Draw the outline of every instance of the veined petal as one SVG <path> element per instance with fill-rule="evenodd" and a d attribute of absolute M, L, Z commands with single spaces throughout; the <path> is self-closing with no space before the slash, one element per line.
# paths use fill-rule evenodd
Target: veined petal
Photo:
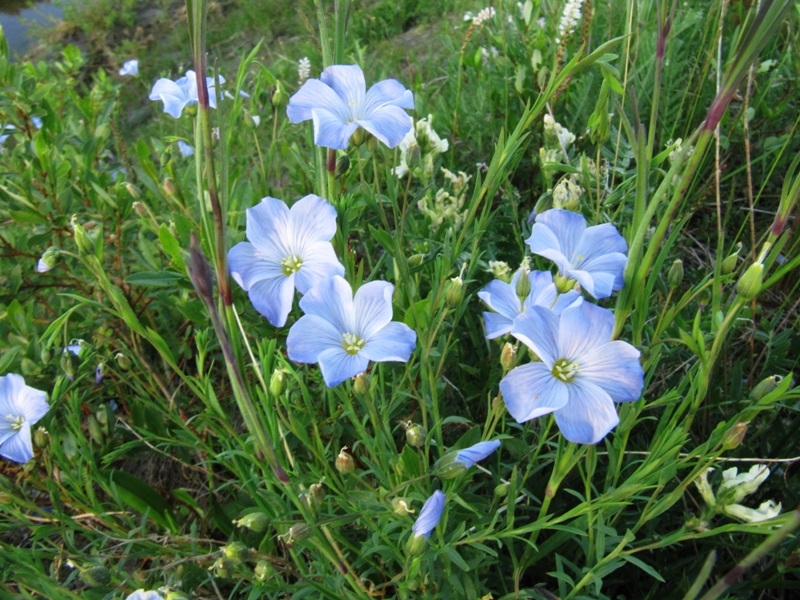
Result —
<path fill-rule="evenodd" d="M 248 291 L 251 302 L 258 312 L 267 318 L 270 323 L 277 328 L 285 325 L 288 315 L 292 308 L 294 293 L 294 274 L 255 281 Z"/>
<path fill-rule="evenodd" d="M 592 382 L 601 388 L 616 402 L 630 402 L 638 400 L 641 396 L 644 384 L 644 373 L 639 360 L 640 353 L 637 349 L 627 342 L 616 340 L 597 347 L 591 352 L 580 358 L 580 377 Z"/>
<path fill-rule="evenodd" d="M 536 216 L 536 224 L 541 224 L 547 227 L 558 242 L 558 246 L 549 246 L 556 248 L 569 259 L 572 260 L 586 229 L 586 221 L 582 215 L 562 209 L 551 209 Z M 531 239 L 535 238 L 532 231 Z"/>
<path fill-rule="evenodd" d="M 420 511 L 417 519 L 412 527 L 413 534 L 418 537 L 421 536 L 427 539 L 440 520 L 444 508 L 446 497 L 444 493 L 437 489 L 426 501 Z"/>
<path fill-rule="evenodd" d="M 30 425 L 25 421 L 16 434 L 7 439 L 0 447 L 0 455 L 7 459 L 21 463 L 28 462 L 33 456 L 33 450 L 31 436 Z"/>
<path fill-rule="evenodd" d="M 413 93 L 407 89 L 395 79 L 388 79 L 379 82 L 370 87 L 365 97 L 363 116 L 369 115 L 373 111 L 378 108 L 385 105 L 393 105 L 405 109 L 414 109 L 414 103 Z"/>
<path fill-rule="evenodd" d="M 345 272 L 344 266 L 340 263 L 330 242 L 316 242 L 306 247 L 301 256 L 303 264 L 296 273 L 295 284 L 300 294 L 305 294 L 318 283 L 328 278 L 336 275 L 343 276 Z"/>
<path fill-rule="evenodd" d="M 368 117 L 361 118 L 356 122 L 366 130 L 371 133 L 388 147 L 393 148 L 399 145 L 406 135 L 411 129 L 413 125 L 413 120 L 403 109 L 397 106 L 389 105 L 385 105 L 371 113 Z"/>
<path fill-rule="evenodd" d="M 285 277 L 277 254 L 269 255 L 262 253 L 250 242 L 241 242 L 228 251 L 228 265 L 232 278 L 247 292 L 255 282 L 265 279 L 271 279 Z"/>
<path fill-rule="evenodd" d="M 536 362 L 519 366 L 509 372 L 500 382 L 500 389 L 509 413 L 519 424 L 535 418 L 563 408 L 567 403 L 569 398 L 568 385 L 554 377 L 549 368 L 542 363 Z"/>
<path fill-rule="evenodd" d="M 352 377 L 364 372 L 368 366 L 368 359 L 360 352 L 356 354 L 348 354 L 341 345 L 339 348 L 330 348 L 324 351 L 319 355 L 318 363 L 327 387 L 333 387 Z"/>
<path fill-rule="evenodd" d="M 618 416 L 613 401 L 600 387 L 581 379 L 577 379 L 567 385 L 569 390 L 569 400 L 566 406 L 554 412 L 555 418 L 561 432 L 568 441 L 583 444 L 595 444 L 602 440 L 619 422 Z"/>
<path fill-rule="evenodd" d="M 295 245 L 299 248 L 312 243 L 320 241 L 329 242 L 336 233 L 336 210 L 327 200 L 310 193 L 293 204 L 290 210 L 289 223 L 293 236 Z"/>
<path fill-rule="evenodd" d="M 301 363 L 316 363 L 323 352 L 330 349 L 343 349 L 342 332 L 338 331 L 334 325 L 318 316 L 306 314 L 292 325 L 287 338 L 287 354 L 291 360 Z"/>
<path fill-rule="evenodd" d="M 558 338 L 558 356 L 581 362 L 589 353 L 611 341 L 614 325 L 614 316 L 612 312 L 588 302 L 583 302 L 579 305 L 568 308 L 561 313 Z"/>
<path fill-rule="evenodd" d="M 341 99 L 351 118 L 361 115 L 364 105 L 366 86 L 363 70 L 357 65 L 333 65 L 326 68 L 320 76 L 320 81 L 329 86 Z"/>
<path fill-rule="evenodd" d="M 612 279 L 614 290 L 621 289 L 623 282 L 623 275 L 627 260 L 627 255 L 616 252 L 601 254 L 597 252 L 590 255 L 587 255 L 581 263 L 575 266 L 576 269 L 587 271 L 593 274 L 602 273 L 607 273 Z"/>
<path fill-rule="evenodd" d="M 581 262 L 593 257 L 604 254 L 619 253 L 624 255 L 627 251 L 627 243 L 624 238 L 618 231 L 616 227 L 610 223 L 604 223 L 586 228 L 578 244 L 575 249 L 576 254 L 574 258 L 576 266 L 580 266 Z"/>
<path fill-rule="evenodd" d="M 512 322 L 521 312 L 522 304 L 516 292 L 518 277 L 517 273 L 510 284 L 497 279 L 492 281 L 478 292 L 478 297 L 493 310 Z"/>
<path fill-rule="evenodd" d="M 612 293 L 614 288 L 614 276 L 609 273 L 601 272 L 589 272 L 584 270 L 574 269 L 570 269 L 564 272 L 570 278 L 578 282 L 583 290 L 596 299 L 601 299 L 609 297 Z"/>
<path fill-rule="evenodd" d="M 24 385 L 17 398 L 16 404 L 18 405 L 20 413 L 23 415 L 28 424 L 32 425 L 36 423 L 48 412 L 50 407 L 46 400 L 46 392 Z"/>
<path fill-rule="evenodd" d="M 404 323 L 396 322 L 390 322 L 379 331 L 371 336 L 359 353 L 369 360 L 379 362 L 388 361 L 407 362 L 416 345 L 416 333 Z"/>
<path fill-rule="evenodd" d="M 150 100 L 161 100 L 164 105 L 164 111 L 174 118 L 179 118 L 184 107 L 188 103 L 189 99 L 186 94 L 186 91 L 174 82 L 165 78 L 161 78 L 154 84 L 149 97 Z"/>
<path fill-rule="evenodd" d="M 489 441 L 483 441 L 461 450 L 457 452 L 456 460 L 462 463 L 468 468 L 480 461 L 486 458 L 498 449 L 501 443 L 500 440 L 493 440 Z"/>
<path fill-rule="evenodd" d="M 514 321 L 500 314 L 492 312 L 483 312 L 487 339 L 494 339 L 505 334 L 510 333 Z"/>
<path fill-rule="evenodd" d="M 267 254 L 276 253 L 274 249 L 279 247 L 287 251 L 287 246 L 289 215 L 289 209 L 284 201 L 270 197 L 265 197 L 256 205 L 246 210 L 246 237 L 261 252 Z M 276 252 L 281 255 L 276 257 L 278 262 L 287 256 L 282 252 Z"/>
<path fill-rule="evenodd" d="M 577 290 L 570 290 L 563 294 L 560 294 L 551 308 L 553 312 L 559 315 L 567 308 L 578 305 L 583 302 L 583 298 Z"/>
<path fill-rule="evenodd" d="M 363 285 L 357 290 L 354 300 L 354 308 L 356 319 L 356 330 L 351 333 L 356 333 L 368 341 L 370 340 L 391 321 L 393 312 L 392 305 L 392 294 L 395 287 L 387 281 L 371 281 Z"/>
<path fill-rule="evenodd" d="M 350 138 L 358 127 L 358 123 L 343 121 L 340 116 L 325 109 L 319 108 L 315 108 L 311 110 L 314 127 L 314 140 L 316 145 L 329 148 L 344 150 L 348 147 Z"/>
<path fill-rule="evenodd" d="M 552 368 L 554 361 L 564 356 L 559 353 L 558 335 L 559 329 L 559 316 L 548 309 L 538 306 L 532 306 L 515 319 L 511 330 L 511 334 L 532 349 L 548 369 Z"/>
<path fill-rule="evenodd" d="M 291 123 L 298 123 L 312 118 L 312 109 L 323 109 L 339 117 L 342 123 L 346 121 L 349 114 L 347 103 L 330 86 L 317 79 L 308 79 L 295 94 L 291 96 L 287 108 L 287 115 Z"/>
<path fill-rule="evenodd" d="M 340 334 L 351 333 L 356 333 L 356 317 L 351 286 L 340 276 L 334 276 L 321 282 L 306 293 L 300 301 L 300 306 L 306 314 L 315 315 L 332 324 Z"/>

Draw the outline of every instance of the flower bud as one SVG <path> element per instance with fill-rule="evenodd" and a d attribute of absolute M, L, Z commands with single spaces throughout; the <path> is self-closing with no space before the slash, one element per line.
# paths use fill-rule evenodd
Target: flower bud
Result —
<path fill-rule="evenodd" d="M 246 514 L 241 518 L 232 522 L 239 528 L 245 528 L 258 533 L 264 532 L 267 528 L 269 524 L 269 519 L 265 513 L 259 511 Z"/>
<path fill-rule="evenodd" d="M 409 557 L 415 556 L 422 553 L 424 549 L 427 542 L 427 537 L 420 535 L 411 535 L 406 544 L 406 552 Z"/>
<path fill-rule="evenodd" d="M 60 363 L 61 369 L 70 381 L 74 380 L 77 364 L 79 360 L 72 352 L 64 351 L 61 356 Z"/>
<path fill-rule="evenodd" d="M 421 448 L 425 443 L 427 436 L 427 432 L 424 426 L 420 424 L 410 424 L 406 429 L 406 440 L 409 445 L 416 448 Z"/>
<path fill-rule="evenodd" d="M 125 182 L 124 186 L 128 192 L 133 198 L 138 200 L 141 197 L 141 193 L 138 187 L 133 184 L 129 182 Z"/>
<path fill-rule="evenodd" d="M 731 450 L 736 448 L 741 445 L 747 432 L 748 424 L 744 422 L 737 422 L 723 434 L 722 443 L 723 450 Z"/>
<path fill-rule="evenodd" d="M 105 376 L 104 369 L 104 363 L 100 362 L 97 366 L 95 372 L 95 384 L 98 385 L 101 383 Z"/>
<path fill-rule="evenodd" d="M 350 168 L 350 159 L 345 155 L 338 157 L 336 162 L 335 173 L 335 178 L 337 179 L 348 172 Z"/>
<path fill-rule="evenodd" d="M 44 273 L 53 268 L 57 263 L 60 257 L 60 249 L 54 246 L 52 246 L 46 249 L 46 250 L 38 261 L 37 266 L 37 272 Z"/>
<path fill-rule="evenodd" d="M 169 197 L 174 197 L 176 193 L 176 189 L 173 182 L 171 178 L 165 178 L 163 182 L 163 186 L 164 190 Z"/>
<path fill-rule="evenodd" d="M 212 571 L 215 577 L 226 579 L 231 578 L 235 571 L 236 567 L 236 563 L 231 559 L 220 557 L 214 563 L 208 570 Z"/>
<path fill-rule="evenodd" d="M 417 253 L 412 255 L 408 259 L 408 264 L 413 267 L 417 267 L 423 264 L 427 255 L 422 253 Z"/>
<path fill-rule="evenodd" d="M 45 348 L 45 349 L 41 351 L 40 356 L 41 362 L 44 364 L 48 363 L 52 357 L 52 354 L 50 348 Z"/>
<path fill-rule="evenodd" d="M 355 377 L 354 384 L 354 390 L 359 394 L 364 395 L 368 394 L 370 385 L 367 377 L 365 373 L 360 373 Z"/>
<path fill-rule="evenodd" d="M 349 474 L 353 472 L 355 468 L 354 461 L 351 455 L 346 452 L 347 447 L 343 447 L 340 451 L 335 460 L 335 466 L 338 472 L 342 474 Z"/>
<path fill-rule="evenodd" d="M 445 297 L 446 303 L 450 306 L 455 306 L 461 298 L 463 285 L 463 282 L 460 276 L 452 278 L 445 284 Z"/>
<path fill-rule="evenodd" d="M 378 146 L 378 142 L 375 136 L 367 134 L 365 131 L 366 139 L 366 147 L 369 152 L 373 153 L 377 150 Z"/>
<path fill-rule="evenodd" d="M 325 497 L 325 491 L 324 487 L 322 483 L 313 483 L 309 488 L 308 493 L 309 501 L 312 506 L 319 507 L 321 504 Z"/>
<path fill-rule="evenodd" d="M 276 83 L 276 89 L 271 98 L 271 102 L 274 108 L 280 108 L 288 102 L 288 96 L 283 87 L 282 83 L 278 80 Z"/>
<path fill-rule="evenodd" d="M 278 397 L 282 395 L 286 388 L 286 377 L 284 369 L 275 369 L 270 377 L 269 386 L 269 391 L 273 396 Z"/>
<path fill-rule="evenodd" d="M 682 282 L 684 275 L 684 271 L 683 264 L 681 259 L 675 259 L 668 272 L 668 281 L 670 288 L 674 289 L 680 286 Z"/>
<path fill-rule="evenodd" d="M 33 436 L 33 440 L 38 449 L 39 448 L 42 449 L 47 447 L 49 442 L 49 434 L 45 428 L 40 426 L 34 431 Z"/>
<path fill-rule="evenodd" d="M 726 257 L 723 261 L 722 265 L 721 270 L 723 274 L 728 274 L 733 272 L 736 268 L 736 264 L 742 247 L 742 243 L 738 242 L 735 246 L 733 252 Z"/>
<path fill-rule="evenodd" d="M 504 498 L 507 496 L 510 484 L 506 482 L 496 485 L 493 493 L 495 498 L 500 499 Z"/>
<path fill-rule="evenodd" d="M 530 270 L 526 268 L 521 268 L 519 274 L 516 286 L 516 293 L 517 297 L 523 300 L 529 296 L 531 292 L 531 284 L 529 276 Z"/>
<path fill-rule="evenodd" d="M 102 566 L 88 568 L 80 571 L 79 578 L 91 587 L 99 587 L 108 586 L 111 582 L 111 574 L 109 570 Z"/>
<path fill-rule="evenodd" d="M 311 528 L 304 523 L 299 523 L 292 526 L 283 537 L 284 540 L 289 546 L 296 542 L 306 540 L 311 534 Z"/>
<path fill-rule="evenodd" d="M 255 579 L 260 582 L 264 582 L 271 578 L 273 574 L 273 569 L 271 565 L 268 561 L 262 559 L 257 562 L 254 568 Z"/>
<path fill-rule="evenodd" d="M 131 362 L 129 358 L 123 353 L 119 352 L 114 357 L 116 363 L 121 370 L 126 371 L 131 368 Z"/>
<path fill-rule="evenodd" d="M 77 215 L 73 215 L 71 219 L 71 224 L 73 231 L 74 238 L 80 252 L 87 254 L 94 254 L 94 245 L 82 225 L 78 224 Z"/>
<path fill-rule="evenodd" d="M 506 342 L 501 350 L 500 363 L 505 373 L 508 372 L 514 367 L 516 360 L 516 347 L 509 342 Z"/>
<path fill-rule="evenodd" d="M 351 141 L 350 142 L 354 147 L 358 147 L 362 145 L 366 140 L 368 134 L 362 127 L 358 127 L 351 137 Z"/>
<path fill-rule="evenodd" d="M 764 268 L 763 264 L 756 262 L 749 267 L 741 277 L 737 283 L 737 292 L 744 300 L 751 300 L 757 296 L 761 288 L 763 280 L 763 272 Z"/>
<path fill-rule="evenodd" d="M 223 553 L 226 558 L 235 561 L 241 561 L 246 560 L 250 552 L 247 546 L 240 542 L 232 542 L 223 547 Z"/>
<path fill-rule="evenodd" d="M 774 390 L 783 379 L 783 376 L 777 375 L 773 375 L 768 377 L 767 377 L 758 383 L 753 389 L 750 394 L 751 398 L 755 401 L 759 401 L 766 395 Z"/>

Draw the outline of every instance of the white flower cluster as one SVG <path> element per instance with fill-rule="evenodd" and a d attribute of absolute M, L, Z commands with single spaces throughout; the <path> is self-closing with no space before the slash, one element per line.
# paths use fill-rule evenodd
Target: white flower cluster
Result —
<path fill-rule="evenodd" d="M 441 138 L 432 127 L 432 114 L 425 118 L 417 120 L 414 127 L 410 130 L 398 146 L 401 152 L 400 163 L 397 167 L 392 168 L 391 172 L 399 178 L 410 174 L 427 179 L 433 175 L 434 161 L 437 156 L 450 148 L 447 140 Z"/>
<path fill-rule="evenodd" d="M 715 496 L 708 481 L 708 476 L 714 469 L 710 468 L 701 474 L 694 482 L 704 500 L 708 506 L 718 511 L 746 522 L 758 522 L 774 518 L 780 514 L 782 505 L 771 500 L 764 502 L 756 509 L 750 508 L 738 503 L 746 497 L 755 492 L 771 473 L 765 465 L 754 465 L 748 472 L 738 473 L 736 466 L 722 472 L 723 479 L 718 488 Z"/>
<path fill-rule="evenodd" d="M 472 21 L 473 26 L 477 27 L 492 18 L 496 15 L 496 10 L 491 6 L 483 9 L 476 15 L 474 15 L 470 12 L 465 13 L 463 20 L 466 21 Z"/>
<path fill-rule="evenodd" d="M 301 85 L 309 78 L 310 74 L 311 67 L 311 63 L 308 57 L 302 57 L 298 62 L 298 84 Z"/>
<path fill-rule="evenodd" d="M 451 184 L 451 190 L 438 189 L 431 204 L 427 195 L 419 201 L 420 211 L 431 219 L 433 227 L 437 229 L 446 221 L 451 223 L 456 229 L 462 226 L 468 212 L 464 207 L 466 197 L 467 185 L 471 177 L 462 171 L 456 174 L 442 167 L 442 172 Z"/>
<path fill-rule="evenodd" d="M 564 8 L 559 24 L 559 33 L 556 41 L 559 43 L 573 32 L 578 23 L 582 17 L 582 8 L 583 0 L 568 0 Z"/>

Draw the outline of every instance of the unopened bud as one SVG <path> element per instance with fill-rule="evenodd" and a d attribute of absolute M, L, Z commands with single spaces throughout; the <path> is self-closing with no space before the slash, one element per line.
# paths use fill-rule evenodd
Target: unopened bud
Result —
<path fill-rule="evenodd" d="M 274 108 L 280 108 L 285 105 L 288 101 L 288 96 L 286 92 L 283 87 L 282 83 L 279 80 L 276 84 L 276 89 L 271 98 L 271 102 Z"/>
<path fill-rule="evenodd" d="M 40 354 L 41 361 L 45 364 L 49 362 L 52 357 L 51 349 L 47 348 L 43 350 L 42 350 Z"/>
<path fill-rule="evenodd" d="M 347 173 L 350 168 L 350 159 L 345 155 L 338 157 L 336 162 L 335 173 L 335 178 L 339 179 L 338 178 Z"/>
<path fill-rule="evenodd" d="M 751 398 L 755 401 L 759 401 L 766 395 L 774 390 L 783 379 L 783 376 L 777 375 L 772 375 L 760 381 L 753 389 L 750 394 Z"/>
<path fill-rule="evenodd" d="M 138 200 L 141 197 L 141 193 L 138 187 L 133 184 L 129 182 L 125 182 L 124 186 L 128 192 L 133 198 Z"/>
<path fill-rule="evenodd" d="M 269 524 L 269 519 L 265 513 L 259 511 L 246 514 L 241 518 L 232 522 L 238 527 L 245 528 L 258 533 L 264 532 L 267 528 Z"/>
<path fill-rule="evenodd" d="M 417 253 L 412 255 L 408 259 L 408 264 L 413 267 L 417 267 L 423 264 L 427 255 L 422 253 Z"/>
<path fill-rule="evenodd" d="M 412 533 L 406 544 L 406 552 L 408 556 L 415 556 L 422 553 L 424 549 L 427 542 L 427 538 L 422 535 L 417 535 Z"/>
<path fill-rule="evenodd" d="M 60 249 L 54 246 L 47 248 L 37 263 L 37 272 L 44 273 L 53 268 L 57 263 L 60 257 Z"/>
<path fill-rule="evenodd" d="M 255 579 L 260 582 L 264 582 L 271 578 L 273 574 L 273 569 L 271 565 L 268 561 L 262 559 L 257 562 L 254 568 Z"/>
<path fill-rule="evenodd" d="M 325 491 L 323 483 L 314 483 L 309 487 L 308 494 L 311 505 L 318 507 L 320 506 L 325 497 Z"/>
<path fill-rule="evenodd" d="M 173 182 L 171 178 L 165 178 L 163 182 L 163 188 L 167 195 L 171 196 L 175 196 L 176 190 Z"/>
<path fill-rule="evenodd" d="M 370 386 L 368 378 L 365 373 L 360 373 L 355 377 L 354 384 L 354 389 L 358 394 L 365 395 L 369 392 L 369 388 Z"/>
<path fill-rule="evenodd" d="M 214 563 L 208 570 L 212 571 L 215 577 L 227 579 L 232 577 L 236 569 L 236 562 L 228 558 L 220 557 Z"/>
<path fill-rule="evenodd" d="M 516 289 L 516 296 L 522 300 L 526 299 L 531 294 L 531 284 L 529 276 L 530 270 L 526 268 L 521 268 L 519 272 L 519 276 L 517 280 Z"/>
<path fill-rule="evenodd" d="M 223 547 L 223 553 L 226 558 L 231 560 L 238 561 L 246 560 L 250 552 L 247 546 L 240 542 L 232 542 Z"/>
<path fill-rule="evenodd" d="M 722 446 L 724 450 L 732 450 L 740 446 L 744 439 L 747 432 L 748 426 L 746 422 L 738 422 L 728 429 L 723 435 L 722 442 Z"/>
<path fill-rule="evenodd" d="M 680 286 L 682 282 L 684 275 L 684 271 L 683 264 L 681 259 L 677 259 L 673 261 L 673 262 L 668 272 L 668 281 L 670 288 L 676 288 Z"/>
<path fill-rule="evenodd" d="M 505 373 L 508 372 L 514 367 L 516 360 L 516 347 L 509 342 L 506 342 L 501 350 L 500 363 Z"/>
<path fill-rule="evenodd" d="M 306 540 L 311 534 L 311 528 L 303 522 L 290 527 L 286 534 L 283 537 L 286 543 L 290 545 L 296 542 Z"/>
<path fill-rule="evenodd" d="M 33 440 L 38 449 L 39 448 L 42 449 L 47 447 L 49 443 L 49 434 L 45 428 L 40 426 L 34 431 L 33 436 Z"/>
<path fill-rule="evenodd" d="M 494 497 L 498 499 L 505 498 L 507 496 L 510 484 L 506 482 L 497 485 L 494 489 Z"/>
<path fill-rule="evenodd" d="M 742 243 L 738 242 L 735 246 L 733 251 L 723 261 L 722 265 L 721 270 L 723 274 L 728 274 L 733 272 L 736 268 L 736 264 L 742 247 Z"/>
<path fill-rule="evenodd" d="M 80 571 L 79 578 L 91 587 L 99 587 L 108 586 L 111 582 L 111 573 L 107 568 L 100 566 L 85 569 Z"/>
<path fill-rule="evenodd" d="M 70 380 L 74 380 L 76 369 L 79 360 L 71 351 L 64 351 L 61 356 L 60 365 L 63 372 Z"/>
<path fill-rule="evenodd" d="M 406 439 L 408 444 L 413 447 L 419 448 L 425 445 L 427 434 L 425 427 L 420 424 L 410 424 L 406 429 Z"/>
<path fill-rule="evenodd" d="M 737 293 L 746 300 L 751 300 L 757 296 L 761 289 L 763 281 L 763 272 L 764 268 L 763 264 L 756 262 L 749 267 L 741 277 L 737 283 Z"/>
<path fill-rule="evenodd" d="M 366 131 L 365 133 L 366 137 L 366 146 L 368 150 L 373 153 L 377 150 L 378 144 L 378 140 L 373 135 L 369 135 Z"/>
<path fill-rule="evenodd" d="M 335 466 L 338 472 L 342 474 L 349 474 L 353 472 L 355 468 L 354 461 L 351 455 L 346 451 L 346 447 L 343 447 L 340 451 L 335 460 Z"/>
<path fill-rule="evenodd" d="M 71 224 L 73 231 L 74 238 L 80 252 L 87 254 L 94 254 L 94 246 L 86 231 L 79 222 L 78 224 L 77 215 L 73 215 L 71 219 Z"/>
<path fill-rule="evenodd" d="M 119 352 L 114 357 L 115 361 L 117 365 L 121 370 L 126 371 L 131 368 L 131 362 L 129 358 L 123 353 Z"/>
<path fill-rule="evenodd" d="M 270 377 L 269 386 L 269 391 L 273 396 L 278 397 L 282 395 L 286 388 L 286 378 L 285 371 L 281 369 L 275 369 Z"/>
<path fill-rule="evenodd" d="M 358 127 L 351 137 L 350 142 L 354 147 L 358 147 L 362 145 L 366 141 L 368 133 L 361 127 Z"/>
<path fill-rule="evenodd" d="M 132 207 L 139 217 L 147 217 L 147 211 L 144 205 L 140 201 L 136 201 L 132 203 Z"/>

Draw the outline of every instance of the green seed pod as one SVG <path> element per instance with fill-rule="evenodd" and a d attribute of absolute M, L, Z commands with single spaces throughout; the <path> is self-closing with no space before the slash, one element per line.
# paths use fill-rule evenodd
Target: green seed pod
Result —
<path fill-rule="evenodd" d="M 681 259 L 675 259 L 668 272 L 668 281 L 670 288 L 674 289 L 680 286 L 682 282 L 684 275 L 684 271 L 683 264 Z"/>
<path fill-rule="evenodd" d="M 468 469 L 467 465 L 462 462 L 457 460 L 458 452 L 454 451 L 448 453 L 436 462 L 433 467 L 433 470 L 436 475 L 442 479 L 449 479 L 454 478 L 463 473 Z"/>
<path fill-rule="evenodd" d="M 368 134 L 362 127 L 358 127 L 351 137 L 350 143 L 355 147 L 359 147 L 366 141 Z"/>
<path fill-rule="evenodd" d="M 75 241 L 80 252 L 86 254 L 94 254 L 94 245 L 82 225 L 78 223 L 77 215 L 73 215 L 71 219 L 71 224 Z"/>
<path fill-rule="evenodd" d="M 750 394 L 751 398 L 755 401 L 760 401 L 765 396 L 776 388 L 783 379 L 783 376 L 777 375 L 773 375 L 762 379 L 753 389 Z"/>
<path fill-rule="evenodd" d="M 271 102 L 274 108 L 280 108 L 288 103 L 288 96 L 286 92 L 283 87 L 282 83 L 279 80 L 276 84 L 276 88 L 271 98 Z"/>
<path fill-rule="evenodd" d="M 420 448 L 424 446 L 427 436 L 427 432 L 424 426 L 420 424 L 410 424 L 406 429 L 406 440 L 409 445 L 416 448 Z"/>
<path fill-rule="evenodd" d="M 33 436 L 33 440 L 37 448 L 43 449 L 47 447 L 49 443 L 49 435 L 46 429 L 40 426 L 34 431 Z"/>
<path fill-rule="evenodd" d="M 247 546 L 240 542 L 232 542 L 223 547 L 223 553 L 226 558 L 232 561 L 242 561 L 246 560 L 250 552 Z"/>
<path fill-rule="evenodd" d="M 138 200 L 141 196 L 141 192 L 138 187 L 133 184 L 129 182 L 125 182 L 124 186 L 128 192 L 133 198 Z"/>
<path fill-rule="evenodd" d="M 494 498 L 501 499 L 507 496 L 510 483 L 499 483 L 494 489 Z"/>
<path fill-rule="evenodd" d="M 354 384 L 354 390 L 359 394 L 364 395 L 368 394 L 370 386 L 368 376 L 364 373 L 360 373 L 355 377 Z"/>
<path fill-rule="evenodd" d="M 169 590 L 164 597 L 164 600 L 191 600 L 190 596 L 187 595 L 182 592 L 175 590 Z"/>
<path fill-rule="evenodd" d="M 307 539 L 311 534 L 311 528 L 303 522 L 295 525 L 290 528 L 285 536 L 286 543 L 290 544 Z"/>
<path fill-rule="evenodd" d="M 738 242 L 735 246 L 733 252 L 726 257 L 723 261 L 722 265 L 721 270 L 723 274 L 727 274 L 731 273 L 735 270 L 739 255 L 742 247 L 742 243 Z"/>
<path fill-rule="evenodd" d="M 248 513 L 238 520 L 232 521 L 236 526 L 241 528 L 245 528 L 258 533 L 264 532 L 269 525 L 269 519 L 265 513 L 259 511 L 257 512 Z"/>
<path fill-rule="evenodd" d="M 274 396 L 277 397 L 281 396 L 284 392 L 286 388 L 286 377 L 285 372 L 281 369 L 275 369 L 270 377 L 269 386 L 270 393 Z"/>
<path fill-rule="evenodd" d="M 80 571 L 79 578 L 91 587 L 99 587 L 108 586 L 111 582 L 111 574 L 109 570 L 102 566 L 88 568 Z"/>
<path fill-rule="evenodd" d="M 514 367 L 516 360 L 516 348 L 510 342 L 506 342 L 502 349 L 500 357 L 500 363 L 504 371 L 507 372 Z"/>
<path fill-rule="evenodd" d="M 737 292 L 744 300 L 751 300 L 757 296 L 761 289 L 763 281 L 763 275 L 764 267 L 762 263 L 756 262 L 749 267 L 741 277 L 737 283 Z"/>
<path fill-rule="evenodd" d="M 115 355 L 114 358 L 118 366 L 121 370 L 126 371 L 131 368 L 131 362 L 129 358 L 124 354 L 120 352 Z"/>
<path fill-rule="evenodd" d="M 728 450 L 734 449 L 740 446 L 744 439 L 747 432 L 748 424 L 744 422 L 738 422 L 731 427 L 723 434 L 722 443 L 723 449 Z"/>
<path fill-rule="evenodd" d="M 463 283 L 461 276 L 453 277 L 445 284 L 445 297 L 446 303 L 450 306 L 455 306 L 460 300 L 462 295 Z"/>
<path fill-rule="evenodd" d="M 517 281 L 516 289 L 516 293 L 517 297 L 523 300 L 529 296 L 531 292 L 531 285 L 529 277 L 530 270 L 527 268 L 521 268 L 519 277 Z"/>
<path fill-rule="evenodd" d="M 427 255 L 422 253 L 417 253 L 412 255 L 408 259 L 408 264 L 413 267 L 417 267 L 423 264 Z"/>

